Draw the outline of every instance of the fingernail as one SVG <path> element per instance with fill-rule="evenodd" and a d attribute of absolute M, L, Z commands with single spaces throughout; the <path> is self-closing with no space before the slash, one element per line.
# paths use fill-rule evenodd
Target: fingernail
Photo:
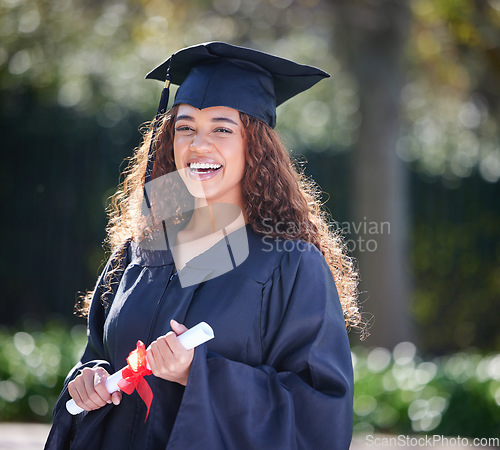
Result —
<path fill-rule="evenodd" d="M 178 323 L 175 319 L 171 319 L 171 323 L 178 325 Z"/>
<path fill-rule="evenodd" d="M 107 404 L 111 404 L 112 402 L 113 401 L 109 400 L 108 399 Z"/>

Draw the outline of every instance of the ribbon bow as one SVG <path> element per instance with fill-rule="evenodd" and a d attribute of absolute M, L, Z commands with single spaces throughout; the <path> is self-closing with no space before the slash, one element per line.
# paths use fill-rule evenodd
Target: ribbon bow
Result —
<path fill-rule="evenodd" d="M 153 394 L 151 389 L 144 377 L 153 373 L 147 366 L 146 349 L 144 343 L 138 340 L 136 349 L 131 352 L 130 353 L 127 359 L 127 366 L 122 371 L 122 379 L 117 383 L 119 388 L 124 392 L 129 395 L 136 390 L 139 395 L 146 405 L 147 407 L 146 421 L 149 414 L 151 404 L 153 398 Z"/>

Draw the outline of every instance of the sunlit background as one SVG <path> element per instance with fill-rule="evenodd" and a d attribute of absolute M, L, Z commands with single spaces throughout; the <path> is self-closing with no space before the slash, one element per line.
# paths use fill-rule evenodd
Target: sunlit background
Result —
<path fill-rule="evenodd" d="M 3 240 L 0 261 L 2 296 L 0 315 L 0 420 L 50 421 L 50 413 L 66 373 L 79 358 L 85 338 L 85 321 L 72 315 L 77 292 L 92 288 L 102 266 L 108 199 L 117 187 L 122 162 L 140 142 L 140 126 L 154 117 L 162 83 L 143 79 L 147 72 L 182 47 L 213 40 L 248 46 L 322 68 L 333 76 L 278 109 L 278 130 L 300 166 L 321 185 L 325 203 L 358 263 L 361 276 L 360 297 L 371 334 L 362 344 L 357 333 L 351 333 L 356 380 L 355 433 L 434 433 L 481 437 L 500 436 L 500 334 L 498 307 L 500 284 L 500 0 L 150 0 L 0 0 L 0 126 L 2 131 L 0 177 Z"/>

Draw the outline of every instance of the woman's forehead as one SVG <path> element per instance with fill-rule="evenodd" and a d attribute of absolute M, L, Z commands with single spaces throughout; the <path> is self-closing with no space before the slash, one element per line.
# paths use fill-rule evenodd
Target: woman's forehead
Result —
<path fill-rule="evenodd" d="M 230 107 L 220 106 L 216 106 L 199 109 L 187 104 L 180 104 L 177 111 L 176 120 L 185 119 L 202 119 L 221 121 L 226 118 L 239 124 L 241 123 L 239 111 Z"/>

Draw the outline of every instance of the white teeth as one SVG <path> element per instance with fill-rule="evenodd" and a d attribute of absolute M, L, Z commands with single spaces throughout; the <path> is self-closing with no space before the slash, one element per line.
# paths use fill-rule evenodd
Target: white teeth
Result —
<path fill-rule="evenodd" d="M 190 168 L 195 170 L 198 169 L 211 169 L 216 170 L 223 166 L 219 165 L 221 164 L 203 163 L 192 162 L 189 165 Z"/>

